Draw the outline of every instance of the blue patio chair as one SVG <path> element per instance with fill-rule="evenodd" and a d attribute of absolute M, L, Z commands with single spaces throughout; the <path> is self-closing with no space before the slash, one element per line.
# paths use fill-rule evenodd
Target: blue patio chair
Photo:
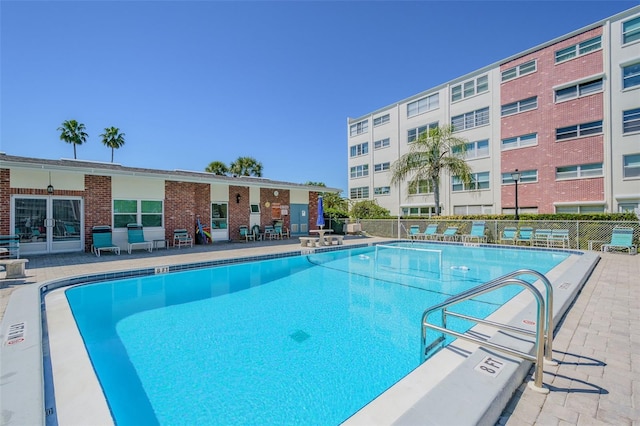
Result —
<path fill-rule="evenodd" d="M 486 242 L 487 238 L 485 234 L 485 221 L 473 221 L 472 226 L 470 233 L 462 235 L 462 241 L 466 241 L 468 242 L 473 240 L 477 240 L 477 242 Z"/>
<path fill-rule="evenodd" d="M 418 234 L 420 234 L 420 229 L 419 225 L 411 225 L 407 235 L 409 239 L 416 239 L 418 238 Z"/>
<path fill-rule="evenodd" d="M 633 244 L 633 228 L 627 227 L 615 227 L 612 232 L 611 241 L 607 244 L 602 245 L 601 250 L 608 252 L 615 249 L 627 250 L 629 254 L 637 254 L 637 246 Z"/>
<path fill-rule="evenodd" d="M 240 237 L 245 239 L 245 242 L 248 242 L 250 240 L 255 240 L 256 236 L 253 232 L 249 232 L 248 226 L 242 224 L 239 228 Z"/>
<path fill-rule="evenodd" d="M 446 230 L 441 234 L 439 234 L 439 238 L 443 241 L 456 241 L 458 237 L 457 235 L 458 229 L 458 227 L 454 226 L 450 226 L 446 228 Z"/>
<path fill-rule="evenodd" d="M 183 246 L 188 246 L 193 247 L 193 239 L 186 229 L 175 229 L 173 236 L 173 246 L 179 248 Z"/>
<path fill-rule="evenodd" d="M 101 251 L 109 251 L 113 252 L 118 255 L 120 254 L 120 247 L 113 244 L 112 239 L 112 235 L 111 226 L 94 226 L 92 229 L 92 244 L 91 249 L 94 254 L 99 258 Z"/>
<path fill-rule="evenodd" d="M 516 243 L 523 243 L 527 244 L 532 245 L 532 241 L 533 229 L 532 227 L 520 227 L 517 236 L 515 240 Z"/>
<path fill-rule="evenodd" d="M 557 243 L 561 243 L 563 248 L 565 248 L 565 245 L 570 248 L 569 239 L 569 229 L 553 229 L 547 243 L 551 246 L 553 246 Z"/>
<path fill-rule="evenodd" d="M 436 239 L 437 237 L 438 224 L 428 224 L 424 232 L 418 234 L 418 237 L 425 240 Z"/>
<path fill-rule="evenodd" d="M 153 246 L 153 242 L 144 239 L 143 226 L 139 224 L 127 224 L 128 240 L 128 253 L 131 254 L 132 248 L 135 246 L 142 246 L 152 253 Z"/>
<path fill-rule="evenodd" d="M 517 228 L 515 227 L 505 227 L 500 238 L 500 243 L 505 243 L 514 244 L 516 240 L 517 236 Z"/>
<path fill-rule="evenodd" d="M 532 245 L 537 245 L 541 244 L 542 245 L 549 246 L 549 241 L 552 232 L 551 229 L 536 229 L 533 234 L 532 243 Z"/>

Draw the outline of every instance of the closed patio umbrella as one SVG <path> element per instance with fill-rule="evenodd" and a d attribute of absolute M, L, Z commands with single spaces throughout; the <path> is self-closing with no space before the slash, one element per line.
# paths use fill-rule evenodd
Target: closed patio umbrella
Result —
<path fill-rule="evenodd" d="M 317 226 L 319 226 L 322 230 L 325 224 L 324 218 L 323 197 L 319 195 L 318 200 L 318 207 Z"/>

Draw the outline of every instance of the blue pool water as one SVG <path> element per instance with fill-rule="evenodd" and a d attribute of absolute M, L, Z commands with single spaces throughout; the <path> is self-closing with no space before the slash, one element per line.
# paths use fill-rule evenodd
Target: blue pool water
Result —
<path fill-rule="evenodd" d="M 449 296 L 519 268 L 532 268 L 545 274 L 569 255 L 557 252 L 412 243 L 427 250 L 408 251 L 401 248 L 362 248 L 232 265 L 80 286 L 66 291 L 70 306 L 117 425 L 295 424 L 338 425 L 420 364 L 420 321 L 423 310 Z M 465 312 L 484 318 L 520 291 L 517 287 L 507 287 L 497 293 L 464 303 Z"/>

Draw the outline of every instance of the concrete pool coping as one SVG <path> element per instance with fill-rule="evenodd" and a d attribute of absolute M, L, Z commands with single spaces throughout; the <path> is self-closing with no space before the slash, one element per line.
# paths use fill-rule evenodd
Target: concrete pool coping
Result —
<path fill-rule="evenodd" d="M 15 368 L 3 368 L 3 383 L 0 390 L 2 398 L 3 422 L 7 419 L 6 424 L 44 424 L 46 418 L 44 406 L 44 386 L 41 368 L 26 368 L 18 369 L 17 365 L 30 366 L 41 365 L 42 350 L 37 343 L 39 339 L 40 305 L 32 302 L 40 299 L 40 289 L 50 282 L 26 287 L 13 293 L 3 319 L 2 330 L 4 334 L 9 325 L 21 323 L 20 318 L 27 326 L 25 334 L 28 340 L 16 345 L 2 345 L 2 362 L 4 366 L 8 365 Z M 421 398 L 402 412 L 400 416 L 387 422 L 379 418 L 373 423 L 380 424 L 401 423 L 405 420 L 409 423 L 411 413 L 423 410 L 419 407 L 428 407 L 428 399 Z M 580 256 L 582 267 L 590 272 L 599 257 L 596 253 L 586 253 Z M 346 421 L 356 425 L 360 417 L 372 407 L 368 406 Z M 378 239 L 353 241 L 353 243 L 361 243 L 372 244 L 376 242 L 390 242 L 396 240 Z M 554 312 L 561 312 L 562 305 L 565 311 L 571 301 L 561 304 L 556 297 Z M 576 273 L 567 271 L 557 278 L 564 284 L 564 276 Z M 19 390 L 33 389 L 26 398 Z M 579 289 L 579 285 L 570 286 L 574 295 Z M 520 384 L 521 379 L 513 383 L 514 389 Z M 506 397 L 505 405 L 513 392 L 511 390 Z M 588 272 L 585 272 L 582 283 L 588 278 Z M 421 390 L 426 398 L 430 392 L 424 393 L 422 385 Z M 504 406 L 503 404 L 498 410 L 496 418 Z M 68 347 L 62 345 L 66 355 Z M 155 264 L 167 264 L 156 261 Z M 31 409 L 22 409 L 26 405 Z M 503 372 L 500 377 L 507 377 Z M 59 396 L 56 390 L 56 398 Z M 299 248 L 295 251 L 300 252 Z"/>

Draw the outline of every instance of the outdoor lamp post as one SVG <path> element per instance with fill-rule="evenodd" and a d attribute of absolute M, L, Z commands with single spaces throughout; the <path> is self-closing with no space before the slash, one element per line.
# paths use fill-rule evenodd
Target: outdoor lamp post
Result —
<path fill-rule="evenodd" d="M 515 171 L 511 173 L 512 178 L 515 183 L 515 220 L 519 220 L 518 207 L 518 183 L 521 177 L 521 173 L 516 168 Z"/>

